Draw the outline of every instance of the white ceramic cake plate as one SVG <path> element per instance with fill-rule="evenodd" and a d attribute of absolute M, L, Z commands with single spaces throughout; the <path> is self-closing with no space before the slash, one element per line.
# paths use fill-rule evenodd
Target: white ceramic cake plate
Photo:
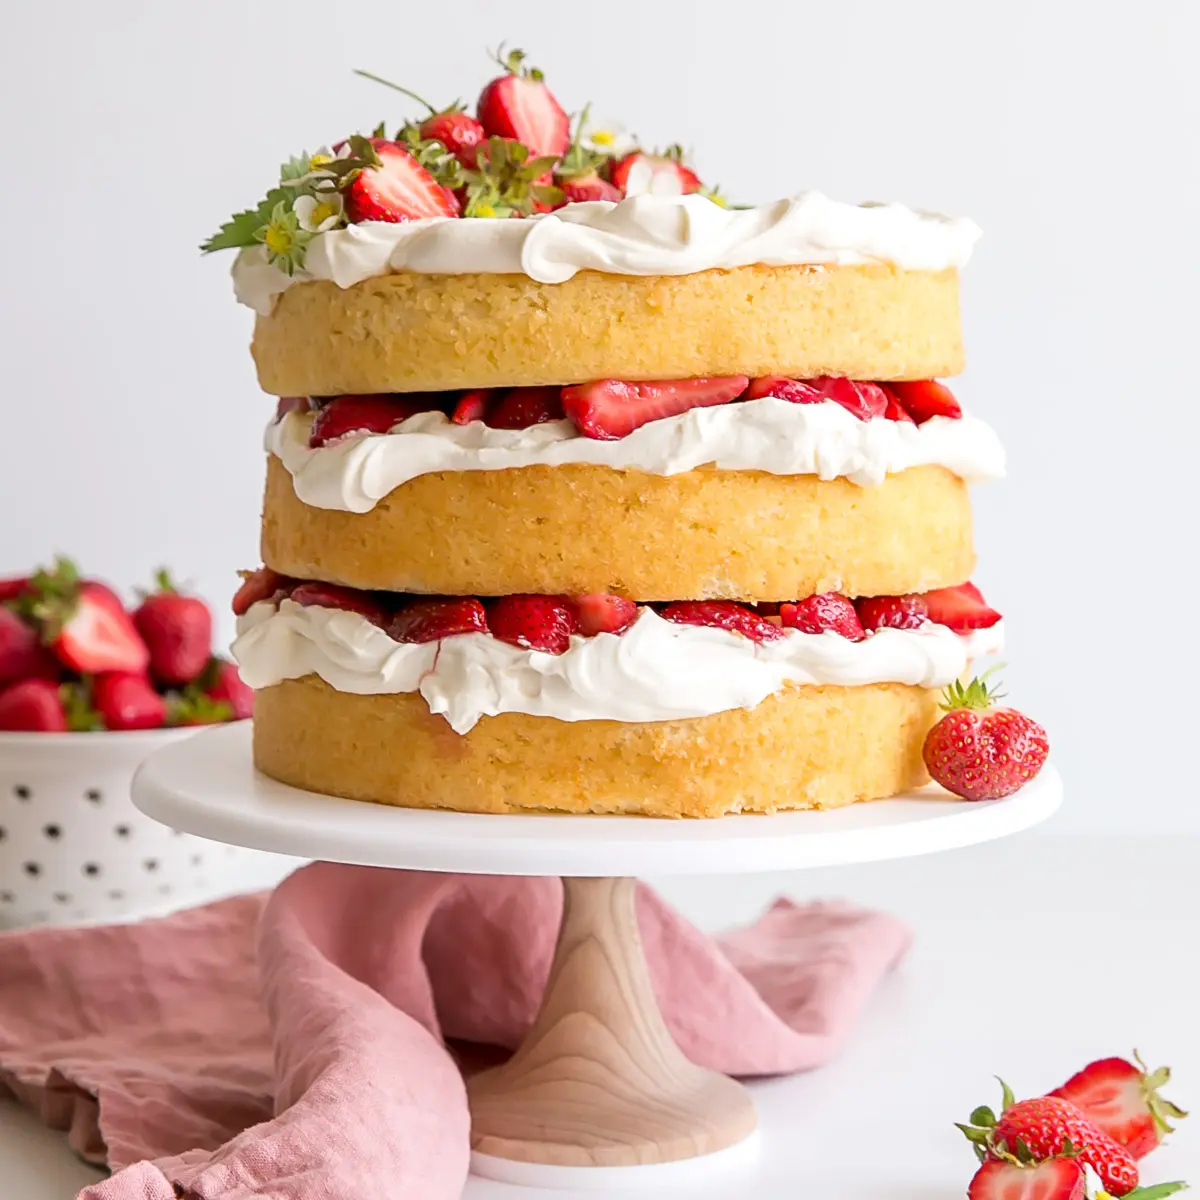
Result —
<path fill-rule="evenodd" d="M 470 1078 L 473 1171 L 488 1179 L 530 1187 L 605 1192 L 626 1188 L 657 1190 L 728 1178 L 730 1195 L 741 1194 L 739 1177 L 759 1151 L 753 1102 L 742 1084 L 686 1061 L 670 1037 L 654 999 L 636 925 L 633 878 L 640 874 L 726 874 L 849 864 L 958 848 L 1019 832 L 1049 817 L 1061 803 L 1062 784 L 1052 765 L 1011 799 L 967 804 L 932 786 L 898 798 L 833 811 L 734 816 L 714 820 L 670 821 L 651 818 L 537 814 L 499 816 L 388 808 L 305 792 L 261 776 L 252 766 L 248 722 L 220 727 L 166 747 L 143 762 L 133 781 L 133 801 L 143 813 L 177 829 L 217 841 L 308 858 L 405 869 L 510 875 L 562 875 L 565 913 L 539 1018 L 509 1062 Z"/>

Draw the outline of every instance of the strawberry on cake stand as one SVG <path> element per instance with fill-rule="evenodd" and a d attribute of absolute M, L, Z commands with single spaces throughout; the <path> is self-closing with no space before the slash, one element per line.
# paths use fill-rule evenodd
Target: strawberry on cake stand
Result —
<path fill-rule="evenodd" d="M 713 1167 L 713 1154 L 748 1155 L 756 1116 L 746 1088 L 686 1061 L 666 1032 L 649 987 L 632 906 L 636 874 L 763 871 L 899 857 L 970 844 L 1023 829 L 1052 813 L 1062 793 L 1040 727 L 996 701 L 971 664 L 1002 649 L 1003 621 L 970 579 L 975 565 L 968 485 L 1004 474 L 999 439 L 937 379 L 962 370 L 957 276 L 979 231 L 970 223 L 892 205 L 841 205 L 815 193 L 733 210 L 674 151 L 612 150 L 582 116 L 572 122 L 538 73 L 513 53 L 470 113 L 431 106 L 390 135 L 386 125 L 288 161 L 263 202 L 229 221 L 204 249 L 237 248 L 235 290 L 257 314 L 252 348 L 261 386 L 278 400 L 268 429 L 261 568 L 244 575 L 234 656 L 256 694 L 253 738 L 222 730 L 149 759 L 134 788 L 144 812 L 203 836 L 310 857 L 398 868 L 563 876 L 566 902 L 558 952 L 538 1022 L 510 1062 L 470 1080 L 477 1170 L 496 1178 L 554 1186 L 599 1171 L 599 1187 Z"/>

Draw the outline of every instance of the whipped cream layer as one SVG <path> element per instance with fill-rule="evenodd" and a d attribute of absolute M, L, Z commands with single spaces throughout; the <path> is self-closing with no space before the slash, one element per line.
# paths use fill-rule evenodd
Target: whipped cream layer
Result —
<path fill-rule="evenodd" d="M 240 250 L 232 270 L 237 300 L 263 314 L 269 314 L 277 297 L 294 283 L 326 279 L 345 289 L 371 277 L 402 271 L 429 274 L 522 274 L 547 285 L 565 282 L 581 270 L 636 276 L 685 275 L 720 267 L 890 263 L 903 269 L 935 271 L 964 266 L 981 231 L 973 222 L 891 204 L 850 205 L 811 191 L 796 197 L 742 210 L 729 210 L 700 195 L 670 197 L 641 195 L 618 202 L 598 201 L 570 204 L 554 212 L 525 219 L 431 218 L 401 223 L 365 222 L 316 235 L 308 245 L 303 269 L 291 276 L 269 263 L 264 246 Z"/>
<path fill-rule="evenodd" d="M 751 708 L 789 685 L 861 685 L 890 682 L 941 688 L 960 676 L 972 659 L 1001 651 L 1004 623 L 963 636 L 931 622 L 915 630 L 882 629 L 855 643 L 831 631 L 815 635 L 789 629 L 778 641 L 760 644 L 723 629 L 676 624 L 645 608 L 625 633 L 575 637 L 562 655 L 518 648 L 486 634 L 464 634 L 424 644 L 399 643 L 358 613 L 284 601 L 278 606 L 261 601 L 240 618 L 232 651 L 246 684 L 259 689 L 314 673 L 339 692 L 368 695 L 420 692 L 432 713 L 442 715 L 458 734 L 467 733 L 481 717 L 509 712 L 572 721 L 603 719 L 637 723 L 692 718 L 737 708 Z"/>
<path fill-rule="evenodd" d="M 390 433 L 365 435 L 313 449 L 308 446 L 311 417 L 294 411 L 268 426 L 264 445 L 291 473 L 297 497 L 312 507 L 359 513 L 370 511 L 385 495 L 412 478 L 432 472 L 498 470 L 528 466 L 584 463 L 670 476 L 706 465 L 728 470 L 757 470 L 779 475 L 815 475 L 824 480 L 843 477 L 863 486 L 878 484 L 887 476 L 919 465 L 939 465 L 970 482 L 998 479 L 1005 473 L 1005 451 L 991 427 L 970 415 L 957 419 L 933 417 L 920 426 L 878 418 L 864 423 L 834 401 L 805 405 L 770 397 L 691 411 L 652 422 L 613 442 L 582 437 L 568 419 L 516 430 L 493 429 L 479 422 L 456 426 L 441 412 L 420 413 L 398 424 Z"/>

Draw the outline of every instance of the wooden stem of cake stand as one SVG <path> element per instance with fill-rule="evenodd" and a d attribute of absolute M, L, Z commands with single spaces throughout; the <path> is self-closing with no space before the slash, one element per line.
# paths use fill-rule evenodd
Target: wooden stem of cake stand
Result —
<path fill-rule="evenodd" d="M 740 1142 L 757 1126 L 752 1099 L 742 1086 L 724 1075 L 695 1066 L 679 1050 L 667 1029 L 653 994 L 636 921 L 634 878 L 565 878 L 563 916 L 557 947 L 540 1012 L 523 1044 L 506 1064 L 475 1076 L 468 1082 L 474 1151 L 520 1162 L 587 1167 L 668 1163 L 712 1153 Z"/>

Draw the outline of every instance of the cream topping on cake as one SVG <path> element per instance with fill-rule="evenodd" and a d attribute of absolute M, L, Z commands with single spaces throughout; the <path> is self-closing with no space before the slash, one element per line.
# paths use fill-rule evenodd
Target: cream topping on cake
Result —
<path fill-rule="evenodd" d="M 457 733 L 467 733 L 481 717 L 510 712 L 573 721 L 602 719 L 638 722 L 693 718 L 737 708 L 751 708 L 790 685 L 863 685 L 889 682 L 940 688 L 960 676 L 972 659 L 1001 652 L 1004 623 L 963 636 L 932 622 L 914 630 L 882 629 L 855 643 L 831 631 L 814 635 L 791 629 L 779 640 L 761 644 L 720 628 L 676 624 L 645 607 L 625 633 L 575 637 L 562 655 L 518 648 L 486 634 L 464 634 L 429 643 L 399 643 L 357 612 L 298 604 L 285 598 L 278 607 L 268 601 L 255 604 L 238 622 L 238 635 L 232 649 L 243 679 L 255 689 L 314 674 L 340 692 L 369 695 L 420 692 L 432 713 L 442 715 Z"/>
<path fill-rule="evenodd" d="M 241 249 L 232 269 L 237 300 L 263 314 L 270 313 L 277 297 L 295 282 L 327 279 L 345 289 L 369 278 L 400 271 L 428 274 L 520 274 L 547 285 L 565 282 L 581 270 L 634 276 L 681 275 L 753 265 L 769 266 L 888 263 L 907 270 L 936 271 L 964 266 L 981 231 L 971 220 L 914 210 L 899 204 L 851 204 L 834 201 L 816 192 L 741 210 L 729 210 L 698 194 L 679 196 L 638 195 L 619 202 L 597 201 L 577 203 L 527 219 L 435 218 L 393 223 L 368 221 L 317 234 L 308 244 L 303 268 L 290 275 L 269 263 L 264 246 Z"/>
<path fill-rule="evenodd" d="M 975 417 L 934 417 L 919 425 L 880 419 L 863 422 L 834 401 L 805 405 L 770 397 L 745 402 L 696 409 L 648 423 L 614 442 L 583 437 L 569 420 L 547 422 L 517 430 L 495 429 L 478 421 L 456 426 L 441 412 L 420 413 L 398 424 L 390 433 L 364 435 L 312 449 L 308 444 L 311 417 L 294 411 L 267 426 L 265 446 L 292 475 L 296 496 L 311 507 L 365 513 L 396 488 L 417 476 L 435 472 L 500 470 L 538 465 L 592 464 L 669 476 L 707 465 L 728 470 L 756 470 L 778 475 L 815 475 L 824 480 L 842 477 L 861 485 L 876 485 L 888 475 L 921 465 L 939 465 L 971 483 L 1003 477 L 1005 452 L 993 429 Z"/>

